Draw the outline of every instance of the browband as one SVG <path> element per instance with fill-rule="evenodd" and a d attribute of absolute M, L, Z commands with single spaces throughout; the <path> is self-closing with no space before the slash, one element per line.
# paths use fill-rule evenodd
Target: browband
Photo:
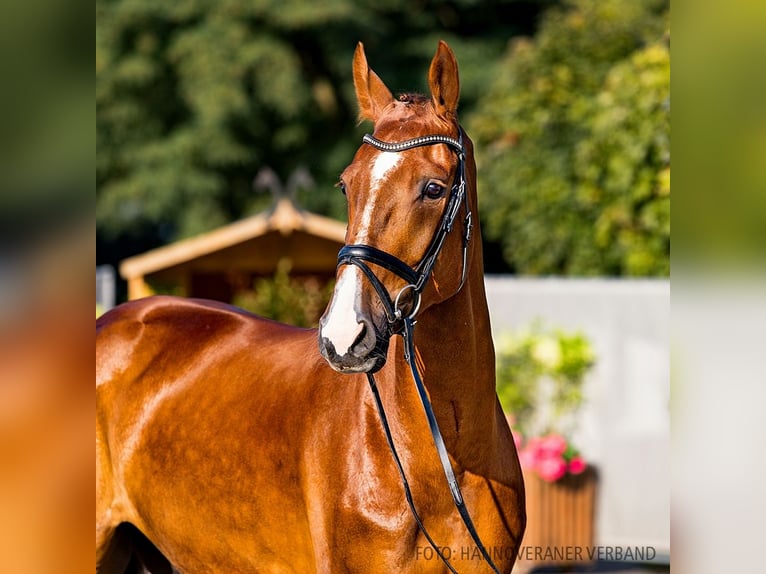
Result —
<path fill-rule="evenodd" d="M 373 146 L 382 151 L 395 152 L 399 152 L 414 148 L 441 143 L 445 144 L 451 147 L 461 155 L 465 153 L 462 143 L 462 129 L 460 135 L 460 141 L 451 137 L 437 134 L 418 137 L 400 142 L 385 142 L 376 138 L 370 134 L 363 135 L 363 142 Z"/>

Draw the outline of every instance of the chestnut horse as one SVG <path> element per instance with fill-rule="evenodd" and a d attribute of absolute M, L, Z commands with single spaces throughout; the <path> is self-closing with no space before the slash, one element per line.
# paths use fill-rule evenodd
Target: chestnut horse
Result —
<path fill-rule="evenodd" d="M 459 86 L 457 63 L 448 45 L 440 42 L 428 74 L 430 96 L 407 94 L 396 98 L 368 66 L 361 43 L 354 54 L 353 75 L 361 119 L 374 122 L 374 137 L 367 137 L 340 179 L 348 204 L 347 246 L 341 253 L 334 294 L 317 330 L 286 326 L 220 303 L 169 297 L 154 297 L 120 305 L 97 323 L 97 464 L 96 561 L 98 573 L 139 571 L 192 573 L 311 572 L 444 572 L 446 568 L 413 518 L 366 377 L 374 372 L 379 395 L 417 513 L 436 544 L 458 573 L 492 571 L 455 507 L 412 376 L 422 375 L 459 488 L 481 541 L 499 570 L 510 573 L 525 527 L 523 483 L 512 436 L 495 393 L 494 353 L 484 287 L 481 241 L 470 237 L 471 212 L 476 213 L 476 174 L 472 145 L 457 121 Z M 415 315 L 418 319 L 408 364 L 400 325 L 407 323 L 411 337 Z"/>

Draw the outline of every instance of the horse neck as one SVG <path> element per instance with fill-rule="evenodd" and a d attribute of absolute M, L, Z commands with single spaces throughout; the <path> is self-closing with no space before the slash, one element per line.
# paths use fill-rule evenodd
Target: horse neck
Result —
<path fill-rule="evenodd" d="M 449 451 L 465 468 L 479 467 L 487 458 L 481 449 L 490 447 L 495 429 L 496 406 L 494 353 L 483 279 L 480 244 L 474 251 L 473 262 L 465 285 L 459 293 L 443 302 L 426 309 L 419 315 L 415 330 L 415 345 L 422 377 L 426 386 Z M 388 372 L 395 380 L 389 382 L 398 392 L 392 392 L 390 399 L 396 402 L 404 424 L 410 429 L 419 422 L 422 429 L 423 417 L 422 408 L 416 395 L 409 368 L 403 358 L 403 342 L 397 337 L 393 346 L 395 368 Z"/>
<path fill-rule="evenodd" d="M 464 403 L 472 409 L 494 409 L 495 397 L 495 361 L 490 322 L 483 279 L 482 265 L 474 265 L 463 288 L 457 295 L 424 311 L 418 319 L 415 341 L 426 370 L 424 380 L 431 394 L 437 398 L 442 396 Z"/>
<path fill-rule="evenodd" d="M 456 295 L 433 307 L 426 309 L 419 318 L 419 335 L 415 339 L 422 356 L 426 371 L 424 380 L 438 413 L 450 410 L 457 423 L 452 425 L 456 443 L 469 443 L 474 440 L 484 444 L 492 442 L 487 440 L 496 429 L 497 401 L 495 386 L 495 356 L 484 282 L 483 251 L 481 240 L 481 226 L 477 205 L 476 168 L 472 141 L 465 133 L 464 144 L 466 148 L 466 174 L 468 202 L 473 212 L 474 235 L 469 247 L 469 267 L 465 285 Z"/>

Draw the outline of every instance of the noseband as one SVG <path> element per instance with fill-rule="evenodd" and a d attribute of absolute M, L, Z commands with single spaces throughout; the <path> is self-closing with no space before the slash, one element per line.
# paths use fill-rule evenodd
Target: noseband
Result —
<path fill-rule="evenodd" d="M 456 293 L 460 291 L 466 280 L 467 266 L 467 254 L 472 228 L 472 218 L 467 199 L 465 173 L 465 150 L 463 144 L 463 130 L 459 128 L 459 139 L 443 135 L 429 135 L 394 143 L 381 141 L 369 134 L 363 136 L 363 142 L 381 151 L 397 153 L 414 148 L 439 144 L 446 144 L 458 154 L 458 164 L 449 198 L 440 223 L 421 261 L 413 268 L 395 256 L 367 244 L 353 244 L 342 247 L 338 256 L 338 265 L 355 265 L 363 272 L 377 292 L 386 312 L 391 333 L 400 332 L 403 315 L 399 306 L 402 295 L 411 290 L 414 301 L 408 317 L 413 320 L 420 307 L 420 297 L 429 278 L 447 236 L 452 229 L 461 203 L 465 206 L 465 231 L 463 245 L 461 280 Z M 393 299 L 367 263 L 383 267 L 404 280 L 406 284 Z"/>
<path fill-rule="evenodd" d="M 429 135 L 394 143 L 381 141 L 368 134 L 364 136 L 363 142 L 385 152 L 400 152 L 417 147 L 446 144 L 458 154 L 458 164 L 449 198 L 440 223 L 421 261 L 413 268 L 394 256 L 369 245 L 361 244 L 345 245 L 338 254 L 338 266 L 355 265 L 363 272 L 375 289 L 385 309 L 388 320 L 390 334 L 401 334 L 404 340 L 404 355 L 412 374 L 453 501 L 466 528 L 488 566 L 497 574 L 499 571 L 479 537 L 466 506 L 451 464 L 443 438 L 415 360 L 414 333 L 415 317 L 419 311 L 421 295 L 429 278 L 447 236 L 452 230 L 461 202 L 465 207 L 465 212 L 461 279 L 456 293 L 462 289 L 467 276 L 467 252 L 472 230 L 472 217 L 466 194 L 465 165 L 465 150 L 463 144 L 463 131 L 460 127 L 458 139 L 442 135 Z M 368 372 L 367 377 L 389 447 L 401 478 L 407 502 L 418 527 L 436 553 L 451 573 L 458 574 L 447 557 L 431 537 L 416 510 L 404 469 L 396 449 L 383 405 L 373 374 Z M 370 268 L 369 263 L 382 267 L 403 279 L 406 283 L 393 300 L 381 282 Z M 405 317 L 399 305 L 402 295 L 411 290 L 415 299 L 409 312 Z"/>

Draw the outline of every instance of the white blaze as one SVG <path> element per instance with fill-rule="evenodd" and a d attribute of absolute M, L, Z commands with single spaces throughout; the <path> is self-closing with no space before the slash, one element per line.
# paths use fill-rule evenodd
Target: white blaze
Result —
<path fill-rule="evenodd" d="M 395 168 L 400 162 L 402 158 L 400 153 L 390 152 L 381 152 L 374 161 L 371 173 L 369 196 L 361 217 L 361 221 L 357 238 L 357 243 L 363 243 L 367 241 L 372 215 L 374 212 L 377 202 L 378 192 L 387 174 Z"/>
<path fill-rule="evenodd" d="M 348 265 L 342 271 L 336 285 L 331 305 L 327 314 L 327 319 L 322 328 L 322 336 L 329 340 L 340 357 L 347 354 L 364 327 L 357 319 L 357 311 L 361 294 L 361 271 L 352 265 Z M 367 243 L 373 214 L 376 207 L 379 189 L 387 176 L 401 161 L 401 154 L 390 152 L 382 152 L 377 157 L 372 166 L 368 198 L 363 210 L 355 243 Z"/>
<path fill-rule="evenodd" d="M 363 327 L 357 320 L 356 308 L 361 292 L 358 270 L 355 266 L 346 266 L 342 271 L 335 289 L 331 305 L 327 315 L 327 319 L 322 329 L 322 336 L 330 341 L 339 357 L 347 354 Z"/>

